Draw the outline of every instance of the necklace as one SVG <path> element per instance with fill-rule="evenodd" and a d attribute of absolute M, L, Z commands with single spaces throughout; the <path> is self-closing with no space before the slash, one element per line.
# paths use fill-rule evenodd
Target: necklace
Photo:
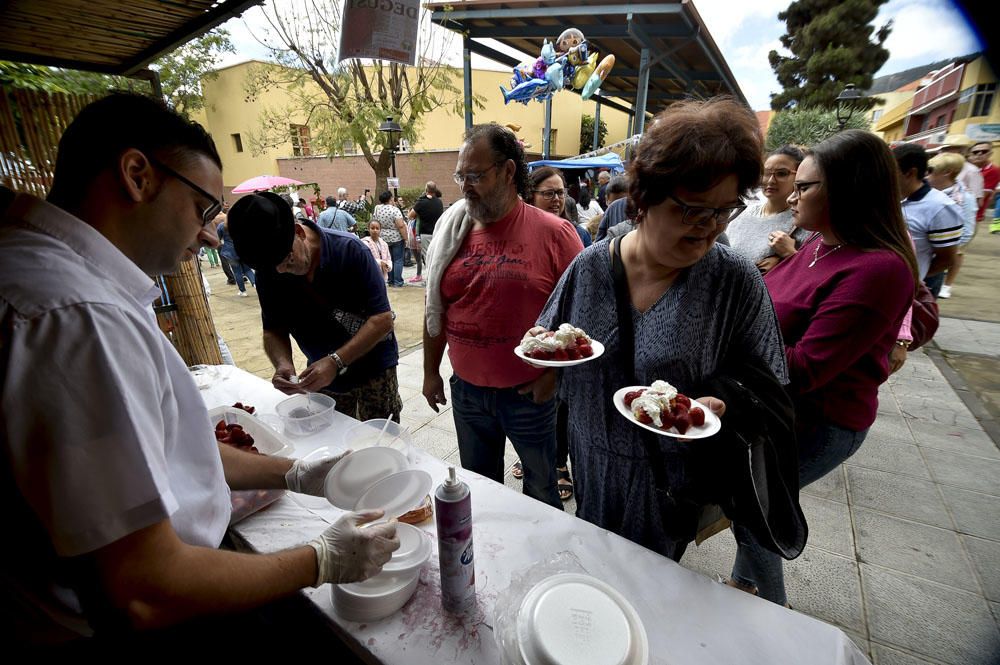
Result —
<path fill-rule="evenodd" d="M 808 267 L 811 268 L 820 260 L 833 253 L 842 247 L 842 244 L 838 244 L 821 256 L 818 254 L 820 246 L 822 245 L 821 239 L 815 246 L 813 259 L 809 265 L 808 263 Z"/>

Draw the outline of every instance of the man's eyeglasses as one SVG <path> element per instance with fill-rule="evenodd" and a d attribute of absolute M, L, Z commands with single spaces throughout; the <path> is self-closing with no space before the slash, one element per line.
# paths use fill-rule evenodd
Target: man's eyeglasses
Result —
<path fill-rule="evenodd" d="M 491 165 L 490 167 L 483 171 L 478 173 L 468 173 L 464 174 L 456 172 L 453 175 L 454 182 L 459 186 L 463 186 L 467 183 L 474 186 L 478 184 L 485 175 L 489 171 L 503 163 L 504 162 L 498 162 Z"/>
<path fill-rule="evenodd" d="M 701 226 L 710 221 L 719 226 L 725 226 L 738 216 L 748 207 L 744 204 L 720 208 L 714 208 L 688 205 L 670 194 L 666 195 L 670 200 L 682 209 L 682 223 L 691 226 Z"/>
<path fill-rule="evenodd" d="M 776 169 L 774 170 L 764 170 L 762 180 L 764 183 L 772 177 L 780 181 L 786 180 L 796 173 L 788 169 Z"/>
<path fill-rule="evenodd" d="M 202 212 L 202 225 L 204 226 L 210 223 L 222 210 L 222 203 L 213 196 L 190 180 L 152 156 L 147 156 L 150 162 L 160 169 L 183 183 L 213 203 Z"/>
<path fill-rule="evenodd" d="M 800 196 L 807 191 L 809 188 L 822 182 L 823 181 L 799 181 L 794 183 L 794 190 L 797 195 Z"/>
<path fill-rule="evenodd" d="M 556 198 L 564 199 L 568 192 L 564 189 L 552 189 L 550 190 L 534 190 L 534 193 L 539 195 L 546 200 L 552 200 Z"/>
<path fill-rule="evenodd" d="M 970 154 L 975 155 L 984 155 L 988 154 L 992 151 L 988 149 L 983 149 L 981 150 L 972 150 L 971 149 Z"/>

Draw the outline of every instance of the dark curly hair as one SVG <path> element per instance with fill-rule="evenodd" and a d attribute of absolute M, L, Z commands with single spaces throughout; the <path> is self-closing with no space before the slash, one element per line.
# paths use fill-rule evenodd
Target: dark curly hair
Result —
<path fill-rule="evenodd" d="M 490 123 L 472 126 L 465 135 L 465 142 L 468 146 L 479 140 L 487 140 L 496 162 L 503 162 L 509 159 L 513 161 L 515 165 L 514 180 L 518 195 L 526 201 L 530 195 L 529 175 L 526 157 L 523 148 L 514 133 L 508 129 L 495 123 Z"/>
<path fill-rule="evenodd" d="M 642 138 L 628 167 L 630 201 L 636 210 L 646 210 L 663 202 L 667 196 L 680 187 L 696 192 L 705 192 L 730 173 L 737 175 L 739 195 L 745 196 L 760 183 L 762 172 L 762 136 L 756 117 L 750 110 L 730 97 L 723 96 L 704 101 L 687 101 L 675 103 L 657 116 Z"/>

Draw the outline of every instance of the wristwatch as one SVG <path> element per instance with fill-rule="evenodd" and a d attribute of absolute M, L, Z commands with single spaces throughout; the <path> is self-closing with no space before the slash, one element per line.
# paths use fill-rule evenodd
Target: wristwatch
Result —
<path fill-rule="evenodd" d="M 906 348 L 908 350 L 913 341 L 909 340 L 898 339 L 895 344 L 902 347 Z"/>
<path fill-rule="evenodd" d="M 329 354 L 329 357 L 333 359 L 336 364 L 338 368 L 338 376 L 343 374 L 347 371 L 348 367 L 337 353 L 335 352 Z"/>

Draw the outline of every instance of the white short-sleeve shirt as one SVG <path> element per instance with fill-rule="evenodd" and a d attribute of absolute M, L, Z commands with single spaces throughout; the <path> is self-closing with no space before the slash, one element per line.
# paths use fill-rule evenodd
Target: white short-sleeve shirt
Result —
<path fill-rule="evenodd" d="M 180 538 L 187 544 L 214 547 L 220 543 L 230 518 L 230 498 L 208 413 L 184 362 L 157 325 L 150 304 L 160 294 L 153 281 L 93 227 L 49 203 L 27 195 L 18 195 L 0 218 L 0 398 L 0 441 L 8 471 L 31 516 L 41 525 L 50 542 L 19 542 L 19 546 L 70 557 L 91 552 L 168 517 Z"/>

